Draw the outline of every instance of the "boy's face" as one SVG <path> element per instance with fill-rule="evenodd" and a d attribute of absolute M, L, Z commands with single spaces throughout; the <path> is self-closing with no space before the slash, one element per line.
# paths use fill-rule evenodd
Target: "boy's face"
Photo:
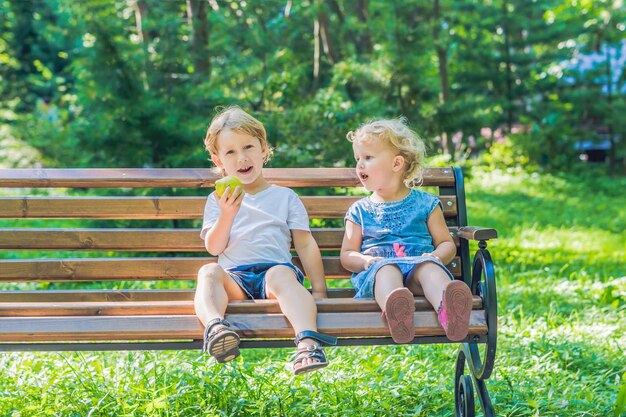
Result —
<path fill-rule="evenodd" d="M 353 143 L 353 150 L 356 163 L 357 176 L 365 188 L 370 192 L 383 191 L 390 187 L 397 187 L 398 183 L 402 181 L 402 176 L 404 168 L 404 158 L 398 154 L 398 151 L 392 146 L 380 141 L 364 138 Z"/>
<path fill-rule="evenodd" d="M 243 184 L 252 184 L 261 174 L 267 150 L 263 148 L 259 139 L 244 133 L 227 129 L 220 133 L 217 140 L 217 154 L 210 156 L 215 165 L 225 171 L 227 175 L 233 175 L 240 179 Z"/>

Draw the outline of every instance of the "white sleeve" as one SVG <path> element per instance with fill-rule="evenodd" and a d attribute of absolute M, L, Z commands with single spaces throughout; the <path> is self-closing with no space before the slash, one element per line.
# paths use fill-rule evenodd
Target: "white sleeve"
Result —
<path fill-rule="evenodd" d="M 287 221 L 288 228 L 291 230 L 293 229 L 300 230 L 310 231 L 308 214 L 304 205 L 297 194 L 292 190 L 290 190 L 289 197 L 289 213 Z"/>
<path fill-rule="evenodd" d="M 215 197 L 215 191 L 208 196 L 207 201 L 205 205 L 202 228 L 200 234 L 201 239 L 204 240 L 209 230 L 217 220 L 220 213 L 220 209 Z"/>

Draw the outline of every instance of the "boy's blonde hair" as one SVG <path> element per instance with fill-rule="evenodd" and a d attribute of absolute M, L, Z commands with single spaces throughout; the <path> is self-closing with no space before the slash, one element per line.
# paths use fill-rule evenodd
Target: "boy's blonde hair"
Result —
<path fill-rule="evenodd" d="M 217 108 L 218 112 L 212 120 L 205 137 L 204 142 L 206 150 L 212 155 L 217 155 L 218 151 L 217 146 L 217 139 L 222 131 L 228 130 L 249 135 L 256 138 L 260 141 L 262 149 L 266 151 L 264 162 L 268 162 L 274 152 L 267 140 L 266 131 L 262 123 L 252 116 L 237 106 L 229 106 L 224 108 Z"/>
<path fill-rule="evenodd" d="M 422 168 L 426 156 L 424 143 L 417 133 L 408 127 L 406 118 L 401 117 L 397 119 L 381 119 L 368 122 L 360 127 L 355 131 L 348 132 L 347 139 L 353 143 L 365 140 L 373 140 L 386 143 L 396 148 L 405 161 L 405 168 L 403 178 L 404 183 L 409 187 L 421 184 L 422 180 Z"/>

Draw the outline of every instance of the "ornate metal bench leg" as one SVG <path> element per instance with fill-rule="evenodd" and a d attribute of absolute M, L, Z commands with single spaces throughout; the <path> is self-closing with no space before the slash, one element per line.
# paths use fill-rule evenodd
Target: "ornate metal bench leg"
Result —
<path fill-rule="evenodd" d="M 477 394 L 483 413 L 485 417 L 495 417 L 495 413 L 484 381 L 482 380 L 472 379 L 476 387 Z"/>
<path fill-rule="evenodd" d="M 467 343 L 463 344 L 468 362 L 468 366 L 473 377 L 479 380 L 485 380 L 489 378 L 494 367 L 497 344 L 497 296 L 495 278 L 495 272 L 489 252 L 487 251 L 485 242 L 481 241 L 479 244 L 479 249 L 474 258 L 471 287 L 473 294 L 478 295 L 482 298 L 483 306 L 485 312 L 488 329 L 486 348 L 482 359 L 481 354 L 477 343 Z"/>
<path fill-rule="evenodd" d="M 462 349 L 458 353 L 455 376 L 455 417 L 474 417 L 475 415 L 474 393 L 472 379 L 470 375 L 464 375 L 464 371 L 465 355 Z"/>
<path fill-rule="evenodd" d="M 475 390 L 482 410 L 485 417 L 496 417 L 485 382 L 490 376 L 494 366 L 497 342 L 497 298 L 495 282 L 495 272 L 490 255 L 486 248 L 486 243 L 481 241 L 474 259 L 471 282 L 470 286 L 474 295 L 480 295 L 482 299 L 489 331 L 483 358 L 477 343 L 463 343 L 458 353 L 455 376 L 455 413 L 457 417 L 472 417 L 476 414 L 473 395 Z M 464 375 L 466 360 L 470 375 Z"/>
<path fill-rule="evenodd" d="M 459 350 L 456 367 L 455 378 L 455 417 L 475 417 L 474 389 L 478 397 L 481 408 L 485 417 L 495 417 L 495 413 L 491 401 L 485 382 L 469 375 L 465 375 L 464 372 L 466 358 L 465 347 L 462 346 Z"/>

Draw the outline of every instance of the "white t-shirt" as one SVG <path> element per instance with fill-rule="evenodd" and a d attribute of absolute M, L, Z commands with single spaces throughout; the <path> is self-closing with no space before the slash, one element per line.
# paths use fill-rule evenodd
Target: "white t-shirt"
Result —
<path fill-rule="evenodd" d="M 224 251 L 218 257 L 218 264 L 224 268 L 229 268 L 249 264 L 271 262 L 282 263 L 291 262 L 291 229 L 304 230 L 309 231 L 309 220 L 305 207 L 296 193 L 289 188 L 273 185 L 253 195 L 245 193 L 242 204 L 233 222 L 228 243 Z M 204 240 L 209 230 L 217 220 L 220 213 L 220 208 L 213 191 L 208 197 L 204 212 L 203 224 L 200 236 Z"/>

